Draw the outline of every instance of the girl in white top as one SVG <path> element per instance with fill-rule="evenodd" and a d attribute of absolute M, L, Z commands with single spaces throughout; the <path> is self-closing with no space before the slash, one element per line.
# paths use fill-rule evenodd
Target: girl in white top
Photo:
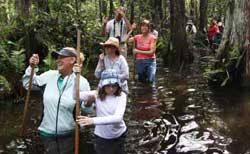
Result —
<path fill-rule="evenodd" d="M 83 92 L 85 91 L 80 92 L 80 100 L 88 101 L 87 100 L 92 97 L 95 97 L 96 107 L 96 117 L 92 117 L 80 116 L 78 117 L 77 122 L 81 125 L 96 125 L 94 133 L 95 135 L 95 147 L 97 154 L 124 154 L 124 146 L 127 128 L 123 119 L 126 107 L 126 94 L 122 90 L 120 80 L 116 71 L 112 69 L 108 69 L 103 71 L 101 75 L 101 79 L 98 86 L 98 90 L 88 91 L 90 92 Z M 88 105 L 90 104 L 85 104 Z"/>

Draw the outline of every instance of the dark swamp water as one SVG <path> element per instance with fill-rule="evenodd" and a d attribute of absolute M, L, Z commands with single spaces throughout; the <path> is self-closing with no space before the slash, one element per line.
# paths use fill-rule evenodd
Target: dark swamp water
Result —
<path fill-rule="evenodd" d="M 250 154 L 250 125 L 249 121 L 250 115 L 250 102 L 249 93 L 236 88 L 232 89 L 215 89 L 209 88 L 206 81 L 201 77 L 200 72 L 193 68 L 189 72 L 184 75 L 176 74 L 172 73 L 159 62 L 157 69 L 157 83 L 155 87 L 135 82 L 131 79 L 129 82 L 130 94 L 128 100 L 126 113 L 124 118 L 129 130 L 126 145 L 127 154 L 209 154 Z M 36 133 L 36 129 L 39 124 L 41 116 L 41 98 L 32 92 L 31 102 L 29 108 L 29 119 L 25 138 L 18 137 L 21 123 L 24 104 L 16 104 L 12 102 L 0 101 L 0 154 L 45 154 L 43 145 Z M 81 136 L 80 153 L 85 154 L 94 154 L 93 137 L 93 127 L 85 129 Z M 96 86 L 98 81 L 94 80 L 89 80 L 92 87 Z M 133 67 L 131 59 L 129 60 L 131 74 L 133 74 Z M 93 78 L 90 74 L 87 78 Z"/>

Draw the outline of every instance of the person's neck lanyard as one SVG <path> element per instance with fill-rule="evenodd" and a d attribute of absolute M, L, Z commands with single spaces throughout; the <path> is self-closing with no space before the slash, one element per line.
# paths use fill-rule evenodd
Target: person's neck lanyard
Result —
<path fill-rule="evenodd" d="M 64 91 L 65 90 L 68 83 L 69 79 L 71 76 L 72 75 L 68 76 L 67 80 L 64 86 L 62 88 L 62 84 L 58 82 L 63 82 L 63 78 L 62 80 L 61 75 L 58 79 L 57 82 L 57 86 L 59 93 L 59 97 L 57 105 L 57 109 L 56 120 L 56 131 L 55 135 L 57 135 L 58 120 L 59 110 L 60 103 L 61 101 L 61 97 Z"/>
<path fill-rule="evenodd" d="M 121 40 L 122 32 L 123 24 L 123 20 L 121 18 L 120 31 L 120 38 Z M 114 29 L 113 27 L 114 37 L 118 37 L 116 35 L 116 30 L 115 32 L 116 26 L 115 28 L 116 21 L 115 19 L 113 23 Z"/>
<path fill-rule="evenodd" d="M 60 96 L 61 96 L 66 87 L 67 84 L 70 77 L 71 76 L 68 77 L 66 82 L 64 86 L 63 85 L 63 78 L 60 76 L 57 81 L 57 85 L 59 92 Z"/>

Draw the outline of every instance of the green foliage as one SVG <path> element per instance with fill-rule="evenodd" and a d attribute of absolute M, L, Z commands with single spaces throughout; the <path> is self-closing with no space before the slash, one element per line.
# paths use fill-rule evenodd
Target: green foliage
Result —
<path fill-rule="evenodd" d="M 4 76 L 0 75 L 0 93 L 3 91 L 5 91 L 5 93 L 9 93 L 11 89 L 9 83 Z"/>
<path fill-rule="evenodd" d="M 208 12 L 207 13 L 209 18 L 211 19 L 215 18 L 216 19 L 220 17 L 225 17 L 225 16 L 228 6 L 229 1 L 227 0 L 208 0 L 208 10 L 207 8 Z"/>
<path fill-rule="evenodd" d="M 169 46 L 168 42 L 164 41 L 164 40 L 159 38 L 157 41 L 157 44 L 156 49 L 157 55 L 161 57 L 163 54 L 164 52 L 166 55 L 166 51 L 168 50 L 168 44 Z"/>
<path fill-rule="evenodd" d="M 25 56 L 24 53 L 24 49 L 19 50 L 21 51 L 12 51 L 10 59 L 10 62 L 14 65 L 15 71 L 16 73 L 21 74 L 22 74 L 22 73 L 24 69 L 25 64 L 24 63 Z"/>
<path fill-rule="evenodd" d="M 2 45 L 0 45 L 0 62 L 1 60 L 0 66 L 0 70 L 1 74 L 6 74 L 4 73 L 8 70 L 9 66 L 8 68 L 9 64 L 9 57 L 6 51 Z"/>
<path fill-rule="evenodd" d="M 19 82 L 21 78 L 22 73 L 24 69 L 24 60 L 25 58 L 24 53 L 24 49 L 19 47 L 19 45 L 9 41 L 9 42 L 5 44 L 2 41 L 2 44 L 0 44 L 0 62 L 1 60 L 0 67 L 0 77 L 1 77 L 0 81 L 1 87 L 3 91 L 1 91 L 2 95 L 5 96 L 6 94 L 10 94 L 10 92 L 17 91 L 21 90 L 16 87 L 21 87 L 20 85 L 21 83 Z"/>
<path fill-rule="evenodd" d="M 56 64 L 54 59 L 52 58 L 51 53 L 54 51 L 56 51 L 54 47 L 53 49 L 52 45 L 50 49 L 49 48 L 49 53 L 48 54 L 43 61 L 44 63 L 44 67 L 42 68 L 42 72 L 44 72 L 51 69 L 56 69 Z"/>
<path fill-rule="evenodd" d="M 45 71 L 51 69 L 55 69 L 55 62 L 51 57 L 51 52 L 55 51 L 67 46 L 76 47 L 76 30 L 78 27 L 82 32 L 81 45 L 81 52 L 83 52 L 86 58 L 83 71 L 87 74 L 89 67 L 95 67 L 96 62 L 98 59 L 98 55 L 102 52 L 102 48 L 98 43 L 105 41 L 106 38 L 100 36 L 101 25 L 100 16 L 100 10 L 98 1 L 90 0 L 80 0 L 76 1 L 62 0 L 49 0 L 44 2 L 48 2 L 48 10 L 44 10 L 37 5 L 36 1 L 32 1 L 30 17 L 26 18 L 20 16 L 15 0 L 6 0 L 0 4 L 0 53 L 0 71 L 7 79 L 10 74 L 20 79 L 25 66 L 24 65 L 24 59 L 26 58 L 26 62 L 29 57 L 23 57 L 25 55 L 30 56 L 33 52 L 37 52 L 41 58 L 39 59 L 42 63 L 40 71 Z M 168 50 L 172 50 L 172 44 L 170 43 L 169 18 L 169 2 L 165 1 L 162 1 L 162 10 L 161 19 L 155 18 L 156 14 L 161 14 L 160 10 L 155 9 L 157 5 L 155 1 L 149 0 L 140 0 L 136 1 L 133 1 L 134 7 L 134 22 L 139 23 L 144 17 L 156 22 L 155 23 L 160 35 L 157 45 L 157 52 L 158 56 L 163 57 L 168 54 Z M 210 18 L 224 15 L 228 1 L 226 0 L 209 0 L 208 9 L 208 17 Z M 196 38 L 192 43 L 197 47 L 205 48 L 205 45 L 202 38 Z M 130 6 L 132 1 L 125 1 L 125 7 L 127 7 L 127 12 L 126 16 L 130 18 Z M 209 74 L 217 74 L 222 71 L 212 71 L 212 65 L 206 69 Z M 119 7 L 119 0 L 114 0 L 114 7 Z M 232 53 L 231 57 L 239 57 L 236 50 Z M 109 0 L 105 0 L 108 7 L 104 9 L 110 10 Z M 140 33 L 139 26 L 138 29 L 135 33 L 136 34 Z M 219 69 L 225 71 L 227 67 Z M 240 57 L 237 62 L 240 63 L 241 59 Z M 225 72 L 223 78 L 227 78 Z M 114 14 L 109 15 L 114 17 Z"/>
<path fill-rule="evenodd" d="M 0 66 L 0 70 L 1 74 L 7 78 L 10 76 L 10 73 L 15 73 L 11 75 L 14 76 L 20 76 L 24 68 L 24 61 L 25 57 L 24 54 L 24 50 L 19 48 L 15 46 L 17 44 L 15 44 L 12 42 L 8 42 L 10 46 L 10 44 L 14 45 L 13 50 L 9 51 L 7 51 L 1 44 L 0 49 L 0 62 L 1 60 Z"/>
<path fill-rule="evenodd" d="M 224 58 L 220 61 L 216 60 L 215 57 L 203 57 L 208 59 L 207 62 L 208 65 L 204 67 L 204 76 L 210 81 L 217 83 L 221 86 L 225 86 L 232 82 L 234 79 L 234 75 L 237 69 L 239 69 L 239 66 L 243 57 L 244 53 L 241 53 L 240 55 L 240 50 L 239 45 L 235 45 L 230 51 L 229 53 L 229 57 L 227 58 L 228 59 Z M 217 66 L 220 63 L 219 67 L 216 68 L 214 67 L 217 62 Z"/>

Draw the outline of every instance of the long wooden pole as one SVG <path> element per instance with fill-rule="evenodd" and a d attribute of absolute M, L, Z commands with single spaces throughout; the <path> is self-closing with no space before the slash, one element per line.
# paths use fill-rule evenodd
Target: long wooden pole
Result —
<path fill-rule="evenodd" d="M 133 71 L 133 79 L 135 82 L 136 78 L 136 54 L 133 54 L 133 61 L 134 65 L 132 66 L 134 66 Z M 137 47 L 137 44 L 135 40 L 134 39 L 133 48 L 132 50 Z"/>
<path fill-rule="evenodd" d="M 133 54 L 133 64 L 134 62 L 133 67 L 133 79 L 135 82 L 136 78 L 136 54 Z"/>
<path fill-rule="evenodd" d="M 22 125 L 20 133 L 20 136 L 23 136 L 24 134 L 26 123 L 27 118 L 28 106 L 30 95 L 30 93 L 32 85 L 32 81 L 34 74 L 34 67 L 35 69 L 34 65 L 32 66 L 31 67 L 31 72 L 29 80 L 29 84 L 27 93 L 26 94 L 25 105 L 23 114 Z"/>
<path fill-rule="evenodd" d="M 75 117 L 77 118 L 80 114 L 80 108 L 79 91 L 80 77 L 80 73 L 77 73 L 76 79 L 75 83 L 76 81 L 76 88 L 75 86 L 76 93 L 76 97 L 75 101 L 76 99 L 75 105 L 76 103 L 76 108 Z M 76 122 L 75 125 L 75 154 L 79 154 L 79 126 Z M 77 29 L 77 62 L 80 66 L 80 40 L 81 34 L 80 30 Z"/>

